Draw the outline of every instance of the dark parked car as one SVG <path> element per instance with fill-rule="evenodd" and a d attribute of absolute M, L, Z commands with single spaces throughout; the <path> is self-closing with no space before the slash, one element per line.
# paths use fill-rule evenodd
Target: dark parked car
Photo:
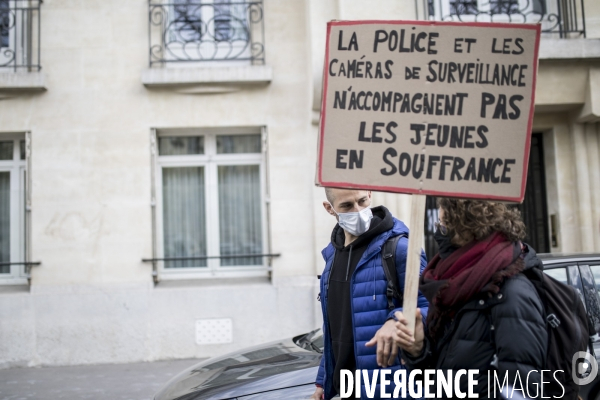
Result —
<path fill-rule="evenodd" d="M 171 379 L 155 397 L 155 400 L 217 400 L 226 399 L 255 400 L 306 399 L 312 395 L 315 389 L 314 383 L 321 357 L 323 345 L 323 338 L 320 328 L 309 333 L 293 338 L 261 345 L 202 362 L 190 368 Z"/>
<path fill-rule="evenodd" d="M 318 329 L 309 333 L 285 340 L 270 343 L 204 361 L 184 371 L 169 381 L 155 396 L 155 400 L 222 400 L 226 399 L 249 400 L 308 399 L 315 390 L 314 383 L 323 347 L 322 332 Z M 579 293 L 594 324 L 600 332 L 600 254 L 592 255 L 567 255 L 543 254 L 539 256 L 544 261 L 545 273 L 574 287 Z M 591 399 L 600 400 L 600 375 L 590 384 L 583 386 L 580 394 L 584 400 Z M 595 354 L 600 363 L 600 335 L 593 336 Z"/>
<path fill-rule="evenodd" d="M 597 332 L 600 332 L 600 254 L 573 254 L 569 255 L 545 254 L 541 254 L 540 257 L 544 264 L 544 269 L 545 273 L 562 282 L 568 284 L 576 289 L 580 296 L 586 308 L 589 317 Z M 581 387 L 580 396 L 585 400 L 600 400 L 600 373 L 594 381 Z M 600 336 L 597 334 L 592 337 L 594 353 L 599 364 L 600 362 Z"/>

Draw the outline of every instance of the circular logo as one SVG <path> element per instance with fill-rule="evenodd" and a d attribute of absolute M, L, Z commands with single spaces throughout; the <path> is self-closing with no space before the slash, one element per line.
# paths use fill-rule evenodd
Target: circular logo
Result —
<path fill-rule="evenodd" d="M 580 352 L 575 353 L 572 359 L 572 376 L 575 383 L 579 385 L 585 385 L 591 382 L 595 379 L 598 374 L 598 364 L 595 358 L 590 354 L 581 350 Z"/>

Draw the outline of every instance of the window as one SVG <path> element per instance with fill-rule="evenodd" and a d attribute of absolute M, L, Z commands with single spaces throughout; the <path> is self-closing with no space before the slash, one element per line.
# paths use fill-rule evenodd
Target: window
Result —
<path fill-rule="evenodd" d="M 0 0 L 0 49 L 9 47 L 10 39 L 9 35 L 11 23 L 11 15 L 9 5 L 9 0 Z"/>
<path fill-rule="evenodd" d="M 568 285 L 568 281 L 566 268 L 561 267 L 561 268 L 544 269 L 544 273 L 561 282 Z"/>
<path fill-rule="evenodd" d="M 596 288 L 599 294 L 600 294 L 600 265 L 590 265 L 590 268 L 593 275 Z"/>
<path fill-rule="evenodd" d="M 450 0 L 450 13 L 453 15 L 460 15 L 477 14 L 479 10 L 478 11 L 478 7 L 477 0 Z"/>
<path fill-rule="evenodd" d="M 443 21 L 484 22 L 517 23 L 540 23 L 542 33 L 559 34 L 553 37 L 565 38 L 570 37 L 585 37 L 585 18 L 584 1 L 576 0 L 558 0 L 554 1 L 542 0 L 423 0 L 422 6 L 424 11 L 425 19 Z"/>
<path fill-rule="evenodd" d="M 547 14 L 547 11 L 546 0 L 533 0 L 533 11 L 534 13 L 543 15 Z"/>
<path fill-rule="evenodd" d="M 43 0 L 0 0 L 0 72 L 9 71 L 40 71 L 40 5 Z"/>
<path fill-rule="evenodd" d="M 600 327 L 600 299 L 595 282 L 596 280 L 592 269 L 596 269 L 597 266 L 581 265 L 579 266 L 586 302 L 588 315 L 597 332 Z"/>
<path fill-rule="evenodd" d="M 231 2 L 231 0 L 173 0 L 172 9 L 172 20 L 169 26 L 168 34 L 169 40 L 164 44 L 167 48 L 169 57 L 174 60 L 184 60 L 191 56 L 199 61 L 207 60 L 246 59 L 250 56 L 249 44 L 251 40 L 248 22 L 248 5 L 244 2 Z"/>
<path fill-rule="evenodd" d="M 480 13 L 486 13 L 491 15 L 512 14 L 519 14 L 522 10 L 519 9 L 519 0 L 496 0 L 484 1 L 479 4 L 477 0 L 450 0 L 450 15 L 476 15 Z"/>
<path fill-rule="evenodd" d="M 172 29 L 170 33 L 172 39 L 176 40 L 177 36 L 185 43 L 198 42 L 202 41 L 202 36 L 206 34 L 210 35 L 216 42 L 227 41 L 233 39 L 235 32 L 234 19 L 240 20 L 245 22 L 245 10 L 237 5 L 232 5 L 230 0 L 214 0 L 210 2 L 206 0 L 203 2 L 187 0 L 173 0 L 172 10 L 173 20 L 171 25 Z M 249 39 L 244 35 L 246 41 Z"/>
<path fill-rule="evenodd" d="M 449 0 L 450 11 L 450 15 L 477 15 L 481 13 L 484 13 L 492 15 L 509 14 L 518 14 L 522 12 L 519 8 L 519 0 L 498 0 L 482 1 L 478 2 L 478 0 Z M 433 0 L 429 0 L 429 9 L 434 10 Z M 541 0 L 535 0 L 534 5 L 534 10 L 537 4 L 538 9 Z"/>
<path fill-rule="evenodd" d="M 587 304 L 585 300 L 583 286 L 579 269 L 577 265 L 567 266 L 567 272 L 571 286 L 575 288 L 585 306 L 587 307 Z"/>
<path fill-rule="evenodd" d="M 191 4 L 186 0 L 174 0 L 171 11 L 172 19 L 171 28 L 169 32 L 169 40 L 176 40 L 178 34 L 183 42 L 186 43 L 196 42 L 201 40 L 203 30 L 201 9 L 200 5 Z"/>
<path fill-rule="evenodd" d="M 222 132 L 158 132 L 157 141 L 156 175 L 155 179 L 157 206 L 156 210 L 157 256 L 164 259 L 159 267 L 161 278 L 172 276 L 194 276 L 266 275 L 267 270 L 264 256 L 253 256 L 267 253 L 265 170 L 263 135 L 259 129 Z"/>
<path fill-rule="evenodd" d="M 262 0 L 170 0 L 166 2 L 150 0 L 150 65 L 161 64 L 174 67 L 184 65 L 221 67 L 225 65 L 264 64 L 264 40 Z"/>
<path fill-rule="evenodd" d="M 26 283 L 26 273 L 24 265 L 14 263 L 24 263 L 25 259 L 25 218 L 26 158 L 26 148 L 24 135 L 1 135 L 0 140 L 0 284 L 13 283 Z"/>
<path fill-rule="evenodd" d="M 519 4 L 519 0 L 490 0 L 490 10 L 491 14 L 520 14 Z"/>

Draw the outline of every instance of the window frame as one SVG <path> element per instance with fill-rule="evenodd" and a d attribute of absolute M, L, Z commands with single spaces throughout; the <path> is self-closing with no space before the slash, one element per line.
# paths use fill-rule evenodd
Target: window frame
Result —
<path fill-rule="evenodd" d="M 265 127 L 234 127 L 230 128 L 162 129 L 152 129 L 151 138 L 153 159 L 152 163 L 153 173 L 152 187 L 153 201 L 153 259 L 165 258 L 164 249 L 163 203 L 162 186 L 162 172 L 164 168 L 189 167 L 203 167 L 205 187 L 204 193 L 205 199 L 206 246 L 207 250 L 206 257 L 220 256 L 220 242 L 218 172 L 218 166 L 245 165 L 257 165 L 259 169 L 260 193 L 262 254 L 270 254 L 269 207 L 267 148 L 267 137 Z M 220 258 L 209 258 L 205 267 L 165 268 L 165 261 L 155 261 L 155 280 L 166 280 L 235 277 L 267 277 L 270 272 L 270 259 L 264 256 L 262 265 L 230 266 L 220 266 Z M 194 155 L 160 156 L 158 152 L 158 141 L 160 137 L 204 136 L 204 155 Z M 221 135 L 246 135 L 249 134 L 259 134 L 261 138 L 261 153 L 216 154 L 216 136 Z"/>
<path fill-rule="evenodd" d="M 15 263 L 19 262 L 23 263 L 28 261 L 28 208 L 29 175 L 28 171 L 30 154 L 29 148 L 30 136 L 29 132 L 23 133 L 5 133 L 0 134 L 0 141 L 13 141 L 13 160 L 0 160 L 0 172 L 10 172 L 10 262 Z M 0 274 L 0 285 L 28 284 L 28 269 L 26 265 L 10 265 L 10 273 L 4 274 Z M 25 159 L 22 161 L 20 151 L 21 141 L 25 141 Z"/>
<path fill-rule="evenodd" d="M 221 3 L 216 0 L 193 0 L 189 2 L 183 0 L 168 0 L 165 6 L 170 19 L 167 23 L 167 27 L 163 27 L 162 35 L 165 40 L 163 46 L 167 68 L 214 67 L 222 68 L 232 66 L 252 65 L 252 30 L 249 12 L 245 0 Z M 244 17 L 248 30 L 248 39 L 243 50 L 233 58 L 206 58 L 190 59 L 190 51 L 185 49 L 191 42 L 201 47 L 202 43 L 210 42 L 212 36 L 214 46 L 218 47 L 220 42 L 230 42 L 233 48 L 236 42 L 241 40 L 235 37 L 217 38 L 218 33 L 216 25 L 217 16 L 215 10 L 220 7 L 226 7 L 244 6 L 245 13 Z M 201 27 L 207 27 L 205 32 L 203 28 L 196 40 L 188 40 L 181 32 L 183 27 L 191 22 L 199 22 Z M 190 7 L 192 16 L 199 19 L 199 21 L 177 20 L 182 16 L 178 14 L 177 7 Z M 236 19 L 237 15 L 232 17 L 229 9 L 229 29 L 231 31 L 232 19 Z M 180 42 L 183 47 L 166 45 Z M 179 37 L 183 41 L 172 40 Z M 229 49 L 235 53 L 237 50 Z M 214 55 L 219 52 L 218 48 Z M 176 3 L 182 1 L 181 5 Z"/>

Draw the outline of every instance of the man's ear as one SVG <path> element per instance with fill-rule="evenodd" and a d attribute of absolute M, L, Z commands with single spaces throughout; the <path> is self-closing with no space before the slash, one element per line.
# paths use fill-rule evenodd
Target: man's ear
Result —
<path fill-rule="evenodd" d="M 330 215 L 335 216 L 336 216 L 334 212 L 330 203 L 326 201 L 322 201 L 324 202 L 322 203 L 325 209 Z"/>

